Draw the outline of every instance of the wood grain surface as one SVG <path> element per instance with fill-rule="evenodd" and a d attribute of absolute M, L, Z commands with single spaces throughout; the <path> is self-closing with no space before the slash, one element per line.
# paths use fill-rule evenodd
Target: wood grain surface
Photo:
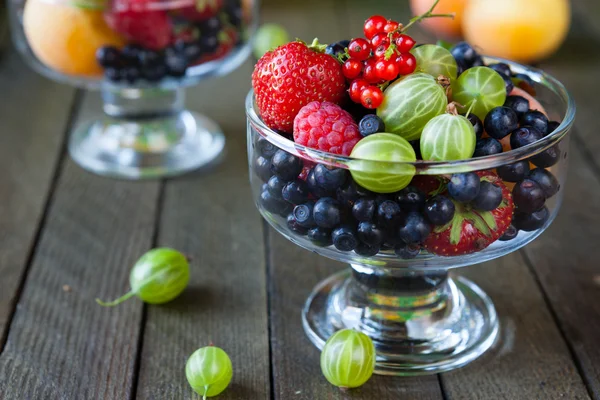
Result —
<path fill-rule="evenodd" d="M 220 164 L 179 179 L 138 183 L 104 179 L 80 170 L 64 152 L 65 135 L 72 123 L 82 121 L 100 110 L 98 94 L 75 95 L 74 89 L 48 81 L 26 67 L 13 49 L 0 54 L 0 205 L 0 400 L 158 399 L 197 399 L 185 380 L 184 364 L 193 351 L 212 342 L 229 352 L 235 369 L 232 384 L 218 399 L 252 400 L 256 399 L 309 400 L 340 399 L 474 400 L 501 399 L 600 399 L 600 351 L 597 344 L 600 333 L 600 155 L 600 139 L 597 128 L 599 82 L 594 78 L 600 65 L 600 35 L 596 0 L 573 0 L 573 28 L 563 49 L 540 65 L 565 84 L 578 104 L 578 114 L 569 152 L 570 168 L 564 203 L 556 221 L 541 237 L 521 251 L 495 261 L 455 271 L 474 280 L 492 297 L 501 320 L 501 339 L 488 354 L 463 369 L 440 375 L 414 378 L 374 377 L 360 389 L 343 393 L 326 382 L 319 369 L 319 352 L 304 334 L 299 313 L 312 287 L 344 266 L 295 246 L 262 222 L 254 206 L 247 181 L 244 98 L 250 86 L 251 61 L 225 78 L 210 80 L 188 90 L 188 106 L 217 120 L 227 136 L 227 154 Z M 369 2 L 354 0 L 264 0 L 261 20 L 282 23 L 293 37 L 324 42 L 348 39 L 359 34 L 362 20 L 379 13 L 406 21 L 410 13 L 405 3 L 392 0 Z M 191 258 L 191 283 L 181 297 L 164 306 L 145 306 L 135 298 L 111 310 L 95 305 L 94 297 L 110 299 L 128 290 L 128 273 L 135 260 L 153 245 L 178 248 Z M 431 37 L 417 29 L 413 35 L 421 41 Z"/>

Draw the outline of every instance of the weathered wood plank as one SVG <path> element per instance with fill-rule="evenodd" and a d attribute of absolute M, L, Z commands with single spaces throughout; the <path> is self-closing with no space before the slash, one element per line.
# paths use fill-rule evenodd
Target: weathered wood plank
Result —
<path fill-rule="evenodd" d="M 25 275 L 29 258 L 51 186 L 54 173 L 60 156 L 64 133 L 67 123 L 75 90 L 54 83 L 40 76 L 25 65 L 20 56 L 8 46 L 2 46 L 0 60 L 0 85 L 3 99 L 0 103 L 0 119 L 2 127 L 0 137 L 0 202 L 0 298 L 0 352 L 3 346 L 5 337 L 20 289 L 21 282 Z M 35 118 L 23 117 L 34 114 Z"/>
<path fill-rule="evenodd" d="M 197 348 L 213 343 L 226 351 L 232 359 L 234 374 L 232 385 L 220 396 L 225 399 L 270 399 L 268 329 L 266 291 L 266 278 L 262 224 L 251 195 L 248 180 L 245 131 L 244 99 L 249 89 L 252 66 L 250 62 L 229 76 L 202 84 L 190 94 L 189 105 L 191 109 L 202 111 L 220 123 L 227 136 L 227 157 L 214 170 L 171 181 L 166 184 L 158 244 L 179 249 L 192 258 L 190 287 L 179 299 L 162 307 L 149 307 L 144 338 L 137 398 L 148 399 L 178 399 L 191 398 L 192 390 L 187 383 L 184 371 L 186 360 Z M 217 91 L 221 94 L 213 97 L 205 95 Z"/>
<path fill-rule="evenodd" d="M 159 187 L 157 182 L 135 183 L 104 179 L 85 172 L 72 162 L 67 161 L 62 172 L 48 212 L 47 221 L 34 255 L 32 266 L 14 317 L 4 351 L 0 357 L 0 391 L 5 399 L 127 399 L 131 394 L 140 325 L 142 303 L 134 299 L 116 308 L 105 309 L 95 303 L 94 297 L 110 299 L 128 290 L 128 276 L 130 268 L 138 257 L 150 247 L 154 229 L 155 211 Z M 98 96 L 86 96 L 81 117 L 87 117 L 91 112 L 100 110 Z"/>

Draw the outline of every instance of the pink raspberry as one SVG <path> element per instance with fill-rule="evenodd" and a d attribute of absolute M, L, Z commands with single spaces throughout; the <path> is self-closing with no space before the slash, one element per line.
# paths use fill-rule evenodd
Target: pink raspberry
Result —
<path fill-rule="evenodd" d="M 334 103 L 313 101 L 302 107 L 294 120 L 293 131 L 294 141 L 302 145 L 328 152 L 348 156 L 356 144 L 361 138 L 358 127 L 349 113 Z"/>

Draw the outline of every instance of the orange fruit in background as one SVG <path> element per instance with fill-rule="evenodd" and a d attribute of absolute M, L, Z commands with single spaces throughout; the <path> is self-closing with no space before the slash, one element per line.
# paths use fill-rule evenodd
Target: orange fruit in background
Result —
<path fill-rule="evenodd" d="M 25 5 L 23 17 L 23 25 L 26 37 L 33 52 L 42 63 L 59 72 L 70 75 L 80 75 L 93 76 L 102 74 L 102 69 L 96 62 L 95 53 L 98 48 L 105 45 L 120 47 L 124 45 L 124 40 L 108 27 L 104 20 L 102 11 L 79 8 L 75 6 L 52 3 L 41 0 L 28 0 Z"/>
<path fill-rule="evenodd" d="M 440 0 L 433 13 L 440 14 L 455 13 L 455 18 L 433 18 L 422 21 L 421 25 L 437 35 L 446 38 L 459 38 L 461 35 L 461 30 L 462 18 L 465 7 L 469 0 Z M 411 0 L 410 5 L 413 15 L 420 15 L 428 11 L 434 3 L 434 0 Z"/>
<path fill-rule="evenodd" d="M 469 0 L 464 12 L 462 24 L 465 39 L 482 53 L 488 55 L 501 57 L 524 63 L 528 63 L 542 59 L 554 53 L 565 39 L 570 23 L 570 9 L 569 0 Z"/>

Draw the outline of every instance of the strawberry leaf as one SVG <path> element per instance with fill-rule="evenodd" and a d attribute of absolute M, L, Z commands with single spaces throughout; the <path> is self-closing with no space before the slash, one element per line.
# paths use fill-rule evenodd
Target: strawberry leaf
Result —
<path fill-rule="evenodd" d="M 497 226 L 496 221 L 493 215 L 490 211 L 480 211 L 482 212 L 478 212 L 478 214 L 485 222 L 489 228 L 493 231 L 497 230 Z"/>
<path fill-rule="evenodd" d="M 475 228 L 486 236 L 491 236 L 491 232 L 486 222 L 481 216 L 474 212 L 471 212 L 468 219 L 472 222 Z M 495 226 L 495 221 L 494 224 Z"/>
<path fill-rule="evenodd" d="M 445 231 L 451 227 L 453 222 L 452 220 L 444 225 L 438 226 L 435 227 L 433 231 L 435 232 L 433 233 L 441 233 Z"/>
<path fill-rule="evenodd" d="M 458 244 L 460 241 L 464 219 L 464 217 L 458 213 L 457 213 L 453 219 L 451 223 L 452 225 L 450 233 L 450 243 L 454 245 Z"/>

